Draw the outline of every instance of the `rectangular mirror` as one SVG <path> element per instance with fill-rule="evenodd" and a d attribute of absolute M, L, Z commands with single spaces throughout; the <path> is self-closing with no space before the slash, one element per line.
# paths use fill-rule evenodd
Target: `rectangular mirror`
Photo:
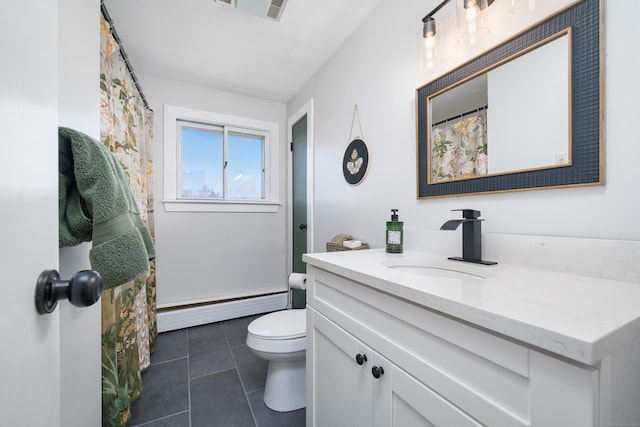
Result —
<path fill-rule="evenodd" d="M 431 158 L 428 176 L 430 184 L 446 181 L 498 174 L 568 165 L 571 142 L 571 136 L 568 130 L 570 119 L 570 68 L 569 47 L 570 29 L 566 29 L 530 49 L 519 52 L 502 63 L 498 63 L 479 74 L 434 94 L 428 98 L 429 106 L 428 111 L 431 131 L 428 135 L 428 148 Z"/>
<path fill-rule="evenodd" d="M 600 26 L 601 20 L 599 0 L 582 0 L 517 35 L 506 42 L 417 90 L 418 198 L 584 185 L 603 184 L 601 68 Z"/>

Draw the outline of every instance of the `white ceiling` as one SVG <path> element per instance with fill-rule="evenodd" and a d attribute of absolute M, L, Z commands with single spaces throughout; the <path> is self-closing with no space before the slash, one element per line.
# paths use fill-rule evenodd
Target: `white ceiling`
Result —
<path fill-rule="evenodd" d="M 288 101 L 345 41 L 380 0 L 289 0 L 279 21 L 247 14 L 212 0 L 103 0 L 136 74 L 146 74 L 283 102 Z"/>

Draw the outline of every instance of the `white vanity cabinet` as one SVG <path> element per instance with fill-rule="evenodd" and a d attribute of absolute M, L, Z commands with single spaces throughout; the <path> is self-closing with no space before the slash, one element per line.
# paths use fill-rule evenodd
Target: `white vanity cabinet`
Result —
<path fill-rule="evenodd" d="M 313 327 L 313 380 L 314 410 L 308 425 L 326 426 L 411 427 L 442 425 L 465 427 L 480 425 L 416 379 L 317 312 L 310 310 L 309 314 Z"/>
<path fill-rule="evenodd" d="M 419 304 L 313 265 L 307 264 L 307 427 L 344 427 L 493 426 L 587 427 L 599 425 L 600 372 L 598 368 L 570 362 L 535 350 L 527 346 L 429 309 Z M 383 369 L 384 373 L 377 378 L 371 373 L 374 367 Z M 355 359 L 359 354 L 361 363 Z"/>

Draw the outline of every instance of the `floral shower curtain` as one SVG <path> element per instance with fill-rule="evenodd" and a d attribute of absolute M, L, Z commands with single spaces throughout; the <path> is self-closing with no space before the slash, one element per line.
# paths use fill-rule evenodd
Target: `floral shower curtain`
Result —
<path fill-rule="evenodd" d="M 486 117 L 486 111 L 479 111 L 473 115 L 464 117 L 453 122 L 449 121 L 432 129 L 431 166 L 431 182 L 437 182 L 486 175 L 488 171 Z"/>
<path fill-rule="evenodd" d="M 101 297 L 102 309 L 102 409 L 103 426 L 124 426 L 130 418 L 129 405 L 142 394 L 141 371 L 150 366 L 150 355 L 157 335 L 156 312 L 155 261 L 151 261 L 148 274 L 112 289 L 104 290 Z M 111 32 L 110 24 L 101 16 L 100 95 L 101 106 L 100 139 L 114 154 L 129 177 L 131 189 L 138 206 L 142 220 L 154 237 L 153 206 L 153 173 L 152 152 L 153 130 L 153 112 L 147 108 L 119 51 L 119 47 Z"/>

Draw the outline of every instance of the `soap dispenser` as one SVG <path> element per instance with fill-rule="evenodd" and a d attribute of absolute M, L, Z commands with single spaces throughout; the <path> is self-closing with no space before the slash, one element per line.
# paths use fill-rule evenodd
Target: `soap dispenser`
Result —
<path fill-rule="evenodd" d="M 403 253 L 403 222 L 398 221 L 398 217 L 397 213 L 398 209 L 392 209 L 391 221 L 386 221 L 386 252 L 391 253 Z"/>

